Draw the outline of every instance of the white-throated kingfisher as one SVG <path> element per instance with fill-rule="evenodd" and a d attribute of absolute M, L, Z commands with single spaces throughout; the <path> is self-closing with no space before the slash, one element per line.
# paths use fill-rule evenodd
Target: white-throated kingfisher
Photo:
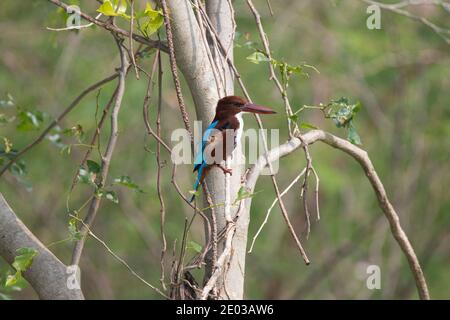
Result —
<path fill-rule="evenodd" d="M 195 194 L 198 190 L 199 186 L 213 166 L 220 167 L 225 174 L 232 174 L 231 170 L 222 166 L 221 162 L 227 159 L 235 149 L 238 139 L 240 139 L 243 126 L 242 119 L 238 114 L 242 112 L 248 112 L 262 114 L 274 114 L 276 112 L 266 107 L 250 103 L 244 98 L 237 96 L 228 96 L 219 100 L 216 109 L 215 117 L 212 122 L 205 131 L 202 138 L 201 145 L 194 160 L 194 172 L 197 172 L 197 177 L 194 186 L 194 193 L 189 201 L 192 202 L 195 198 Z M 232 142 L 228 141 L 232 138 Z"/>

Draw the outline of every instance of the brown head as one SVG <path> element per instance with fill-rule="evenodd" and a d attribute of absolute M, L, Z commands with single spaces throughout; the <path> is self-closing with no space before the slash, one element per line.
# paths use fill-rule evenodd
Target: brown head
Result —
<path fill-rule="evenodd" d="M 216 119 L 221 119 L 227 117 L 231 115 L 235 115 L 241 112 L 249 112 L 261 114 L 272 114 L 276 113 L 276 112 L 266 107 L 250 103 L 245 99 L 241 97 L 237 96 L 227 96 L 221 99 L 220 99 L 217 105 L 216 110 Z"/>

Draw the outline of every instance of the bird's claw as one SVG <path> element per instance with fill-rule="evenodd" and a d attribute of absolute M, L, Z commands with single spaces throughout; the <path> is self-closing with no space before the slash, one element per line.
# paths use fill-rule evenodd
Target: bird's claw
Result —
<path fill-rule="evenodd" d="M 232 175 L 232 169 L 228 169 L 224 167 L 221 165 L 217 164 L 218 167 L 222 170 L 224 174 L 227 174 Z"/>

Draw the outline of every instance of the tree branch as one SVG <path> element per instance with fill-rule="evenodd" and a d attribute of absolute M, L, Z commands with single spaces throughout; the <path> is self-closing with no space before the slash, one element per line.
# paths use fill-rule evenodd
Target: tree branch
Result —
<path fill-rule="evenodd" d="M 121 36 L 128 38 L 130 37 L 130 31 L 125 30 L 118 27 L 110 23 L 98 20 L 80 11 L 80 16 L 85 20 L 98 26 L 114 33 Z M 167 46 L 162 42 L 149 39 L 134 33 L 132 33 L 132 38 L 136 41 L 143 44 L 153 48 L 159 48 L 161 51 L 168 52 Z M 62 8 L 67 11 L 68 5 L 65 3 L 58 0 L 47 0 L 50 2 Z"/>
<path fill-rule="evenodd" d="M 257 180 L 263 168 L 268 164 L 267 161 L 272 162 L 290 154 L 299 148 L 303 148 L 304 145 L 310 145 L 318 141 L 320 141 L 334 148 L 341 150 L 356 160 L 362 167 L 377 197 L 379 205 L 388 221 L 393 235 L 407 259 L 415 280 L 420 299 L 430 299 L 427 284 L 421 267 L 415 252 L 407 236 L 401 226 L 398 215 L 389 200 L 383 185 L 367 153 L 367 152 L 345 140 L 321 130 L 313 130 L 302 135 L 302 140 L 296 137 L 292 138 L 282 145 L 269 151 L 269 153 L 260 156 L 257 161 L 249 170 L 246 177 L 246 186 L 253 192 Z"/>
<path fill-rule="evenodd" d="M 99 81 L 85 89 L 80 95 L 76 97 L 66 109 L 64 109 L 62 113 L 56 117 L 38 137 L 15 155 L 0 171 L 0 177 L 21 157 L 31 149 L 40 143 L 52 129 L 60 123 L 62 119 L 68 115 L 79 103 L 87 94 L 94 91 L 102 86 L 118 77 L 118 73 L 115 73 Z"/>
<path fill-rule="evenodd" d="M 0 192 L 0 254 L 10 265 L 14 260 L 17 249 L 24 247 L 32 248 L 38 251 L 38 255 L 33 260 L 31 267 L 23 274 L 25 278 L 31 285 L 41 299 L 58 299 L 65 300 L 69 299 L 78 300 L 84 299 L 82 291 L 78 289 L 69 289 L 67 285 L 67 277 L 71 274 L 67 274 L 67 267 L 32 234 L 32 233 L 15 214 Z"/>
<path fill-rule="evenodd" d="M 118 74 L 119 74 L 117 91 L 111 116 L 111 131 L 106 150 L 102 158 L 101 172 L 99 173 L 98 182 L 100 186 L 104 185 L 107 177 L 112 156 L 116 144 L 119 131 L 118 128 L 118 116 L 122 103 L 123 96 L 125 92 L 125 80 L 128 68 L 130 64 L 127 57 L 127 52 L 123 45 L 123 39 L 116 38 L 116 42 L 120 53 L 121 65 Z M 88 231 L 87 226 L 91 226 L 95 218 L 100 205 L 101 199 L 100 197 L 94 196 L 90 204 L 89 210 L 80 231 L 82 237 L 75 245 L 72 256 L 72 265 L 78 265 L 79 263 Z"/>

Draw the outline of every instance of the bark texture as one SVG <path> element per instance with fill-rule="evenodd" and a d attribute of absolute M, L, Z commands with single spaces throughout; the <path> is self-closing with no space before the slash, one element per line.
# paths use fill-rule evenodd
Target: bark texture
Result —
<path fill-rule="evenodd" d="M 31 266 L 23 275 L 35 290 L 40 299 L 63 300 L 79 300 L 84 299 L 82 291 L 78 289 L 69 289 L 67 285 L 68 278 L 73 273 L 67 273 L 67 267 L 50 251 L 40 242 L 15 214 L 0 192 L 0 254 L 7 262 L 11 264 L 17 254 L 17 249 L 24 247 L 32 248 L 38 251 L 38 255 L 34 258 Z"/>

